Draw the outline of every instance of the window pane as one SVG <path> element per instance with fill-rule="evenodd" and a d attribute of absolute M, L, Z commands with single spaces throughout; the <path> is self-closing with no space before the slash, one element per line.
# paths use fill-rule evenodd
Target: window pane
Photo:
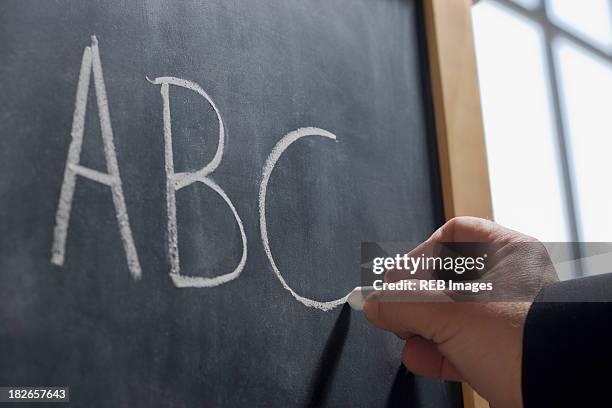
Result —
<path fill-rule="evenodd" d="M 605 49 L 612 49 L 612 10 L 609 0 L 547 0 L 548 8 L 551 20 L 576 34 L 597 45 Z"/>
<path fill-rule="evenodd" d="M 554 43 L 555 55 L 559 64 L 560 86 L 565 123 L 568 135 L 577 200 L 579 228 L 582 241 L 603 241 L 612 242 L 612 63 L 602 60 L 579 48 L 567 40 L 559 39 Z"/>
<path fill-rule="evenodd" d="M 552 112 L 544 59 L 543 34 L 538 26 L 492 1 L 481 1 L 473 10 L 475 37 L 492 193 L 495 218 L 498 222 L 546 241 L 565 241 L 569 239 L 555 133 L 553 129 Z"/>

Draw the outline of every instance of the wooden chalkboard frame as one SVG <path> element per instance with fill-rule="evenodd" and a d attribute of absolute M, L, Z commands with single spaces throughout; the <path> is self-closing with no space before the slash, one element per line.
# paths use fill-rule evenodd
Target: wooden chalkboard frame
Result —
<path fill-rule="evenodd" d="M 472 0 L 423 0 L 424 21 L 428 54 L 431 86 L 444 211 L 446 220 L 461 215 L 469 215 L 492 219 L 493 215 L 484 136 L 471 17 Z M 463 399 L 465 408 L 484 408 L 490 405 L 468 385 L 463 383 Z"/>

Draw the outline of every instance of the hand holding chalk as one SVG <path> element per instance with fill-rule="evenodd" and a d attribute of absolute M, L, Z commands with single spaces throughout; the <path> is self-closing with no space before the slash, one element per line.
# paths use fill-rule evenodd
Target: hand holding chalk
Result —
<path fill-rule="evenodd" d="M 479 302 L 456 302 L 422 299 L 423 290 L 412 291 L 408 293 L 381 291 L 374 297 L 357 288 L 346 297 L 352 307 L 362 311 L 370 324 L 393 333 L 406 342 L 401 354 L 402 363 L 413 373 L 439 379 L 467 382 L 494 407 L 522 407 L 521 381 L 522 345 L 525 318 L 529 309 L 529 303 Z M 526 242 L 533 239 L 489 221 L 470 217 L 462 217 L 451 220 L 433 234 L 418 250 L 426 253 L 428 245 L 447 242 L 482 242 L 499 243 Z M 532 266 L 527 259 L 520 259 L 516 264 L 519 270 L 528 270 Z M 408 294 L 408 299 L 396 301 L 397 296 Z M 391 277 L 394 282 L 401 280 L 401 276 Z"/>

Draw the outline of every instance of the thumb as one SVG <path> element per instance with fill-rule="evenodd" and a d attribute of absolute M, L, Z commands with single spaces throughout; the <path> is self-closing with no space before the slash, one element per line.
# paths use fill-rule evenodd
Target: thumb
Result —
<path fill-rule="evenodd" d="M 447 340 L 455 333 L 453 329 L 456 312 L 456 303 L 443 292 L 439 291 L 413 291 L 409 293 L 397 291 L 379 291 L 371 294 L 366 300 L 364 307 L 365 316 L 371 324 L 384 330 L 399 334 L 409 332 L 433 341 L 438 344 Z"/>

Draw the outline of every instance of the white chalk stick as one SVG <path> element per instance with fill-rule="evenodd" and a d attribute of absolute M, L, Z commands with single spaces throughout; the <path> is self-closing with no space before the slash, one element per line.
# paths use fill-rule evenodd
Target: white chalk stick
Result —
<path fill-rule="evenodd" d="M 375 290 L 372 286 L 368 286 L 360 287 L 358 286 L 351 291 L 348 295 L 346 299 L 347 303 L 350 305 L 353 310 L 362 311 L 366 300 L 367 296 Z"/>

